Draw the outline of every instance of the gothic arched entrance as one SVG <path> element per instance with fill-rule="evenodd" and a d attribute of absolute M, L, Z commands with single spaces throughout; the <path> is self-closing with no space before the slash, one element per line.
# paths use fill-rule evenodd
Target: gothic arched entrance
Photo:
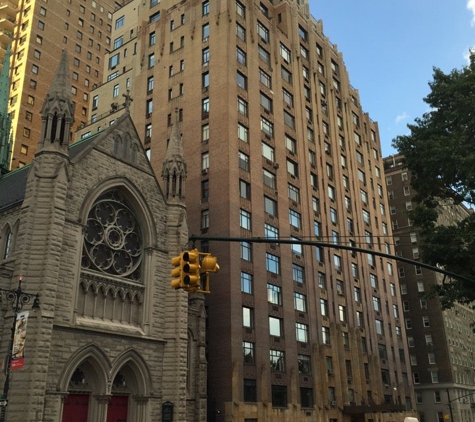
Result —
<path fill-rule="evenodd" d="M 87 421 L 89 405 L 89 394 L 73 394 L 68 395 L 64 400 L 63 405 L 63 411 L 62 422 L 85 422 Z"/>
<path fill-rule="evenodd" d="M 126 422 L 127 420 L 128 406 L 129 396 L 112 396 L 109 403 L 108 407 L 107 418 L 107 422 Z"/>

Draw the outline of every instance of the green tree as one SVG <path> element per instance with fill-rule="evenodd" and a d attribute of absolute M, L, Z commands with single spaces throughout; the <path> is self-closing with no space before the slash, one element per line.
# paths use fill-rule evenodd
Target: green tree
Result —
<path fill-rule="evenodd" d="M 421 248 L 423 261 L 432 265 L 441 265 L 447 270 L 463 277 L 457 279 L 445 280 L 443 284 L 434 287 L 434 292 L 438 294 L 444 307 L 450 307 L 455 302 L 467 304 L 475 300 L 475 213 L 471 213 L 460 221 L 447 224 L 441 221 L 441 211 L 455 205 L 463 204 L 469 208 L 474 207 L 475 197 L 475 56 L 472 52 L 469 65 L 446 74 L 438 68 L 434 68 L 433 79 L 429 84 L 431 91 L 424 100 L 429 106 L 429 111 L 409 125 L 410 134 L 393 139 L 393 146 L 404 156 L 405 164 L 412 174 L 411 185 L 417 193 L 415 200 L 417 204 L 411 215 L 415 225 L 421 228 L 423 243 Z"/>

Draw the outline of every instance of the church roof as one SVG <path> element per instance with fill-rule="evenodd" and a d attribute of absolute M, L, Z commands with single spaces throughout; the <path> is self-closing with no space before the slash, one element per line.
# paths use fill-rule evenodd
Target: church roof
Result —
<path fill-rule="evenodd" d="M 93 141 L 95 139 L 102 133 L 105 131 L 103 130 L 95 133 L 83 139 L 79 140 L 69 146 L 69 156 L 71 160 L 73 159 L 89 146 Z"/>
<path fill-rule="evenodd" d="M 30 165 L 28 165 L 10 172 L 0 178 L 0 211 L 2 211 L 21 204 L 24 198 L 27 178 Z"/>
<path fill-rule="evenodd" d="M 0 178 L 0 211 L 2 211 L 20 205 L 23 201 L 25 194 L 27 178 L 29 170 L 31 166 L 29 163 L 28 165 L 10 172 L 1 177 Z M 93 140 L 100 132 L 98 133 L 76 142 L 69 147 L 69 155 L 71 159 L 78 155 L 82 151 L 88 147 Z"/>

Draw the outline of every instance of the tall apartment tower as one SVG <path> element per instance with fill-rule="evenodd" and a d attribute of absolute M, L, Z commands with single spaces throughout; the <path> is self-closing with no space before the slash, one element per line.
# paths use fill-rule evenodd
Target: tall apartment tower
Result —
<path fill-rule="evenodd" d="M 361 109 L 358 91 L 352 87 L 340 51 L 324 36 L 322 24 L 309 14 L 308 0 L 155 1 L 145 2 L 135 0 L 113 13 L 112 50 L 108 57 L 104 83 L 91 92 L 91 120 L 76 136 L 92 136 L 115 120 L 126 105 L 122 97 L 128 89 L 134 100 L 130 108 L 156 171 L 160 171 L 168 143 L 159 141 L 169 138 L 177 114 L 188 172 L 186 198 L 190 234 L 237 238 L 234 242 L 201 241 L 195 245 L 218 256 L 221 270 L 213 279 L 207 301 L 208 421 L 384 421 L 404 418 L 415 407 L 404 327 L 400 318 L 402 305 L 394 262 L 376 253 L 392 253 L 390 223 L 377 124 Z M 281 243 L 276 238 L 299 241 L 322 241 L 335 247 Z M 341 249 L 338 245 L 364 248 L 368 254 Z M 256 237 L 269 239 L 269 243 L 251 242 Z"/>
<path fill-rule="evenodd" d="M 18 8 L 18 0 L 1 0 L 0 3 L 0 68 L 3 68 L 4 59 L 6 58 L 8 48 L 11 43 L 12 36 L 15 28 L 16 22 L 16 15 Z"/>
<path fill-rule="evenodd" d="M 12 118 L 13 146 L 13 157 L 11 168 L 14 169 L 32 161 L 36 150 L 36 142 L 40 137 L 41 121 L 36 114 L 36 110 L 46 95 L 56 69 L 57 58 L 61 56 L 61 50 L 67 50 L 71 58 L 72 95 L 75 106 L 75 123 L 73 131 L 87 120 L 90 88 L 103 79 L 103 58 L 107 50 L 111 49 L 111 33 L 112 13 L 115 6 L 119 7 L 122 2 L 110 0 L 96 0 L 78 1 L 72 0 L 56 1 L 32 0 L 14 1 L 1 1 L 0 18 L 0 57 L 5 54 L 7 45 L 11 43 L 12 56 L 10 61 L 11 73 L 11 87 L 9 97 L 9 110 Z"/>
<path fill-rule="evenodd" d="M 426 294 L 432 285 L 442 282 L 443 275 L 420 267 L 399 262 L 397 270 L 403 303 L 402 314 L 405 322 L 417 407 L 422 421 L 429 422 L 475 420 L 475 337 L 473 333 L 473 324 L 475 320 L 475 312 L 470 307 L 457 304 L 447 310 L 443 310 L 439 300 L 426 298 Z M 398 155 L 385 158 L 385 171 L 396 255 L 411 259 L 418 260 L 420 240 L 418 229 L 413 227 L 407 213 L 413 206 L 412 200 L 415 194 L 410 185 L 410 173 L 402 162 L 402 156 Z M 466 217 L 469 211 L 462 205 L 444 205 L 443 212 L 439 217 L 441 223 L 449 225 Z"/>

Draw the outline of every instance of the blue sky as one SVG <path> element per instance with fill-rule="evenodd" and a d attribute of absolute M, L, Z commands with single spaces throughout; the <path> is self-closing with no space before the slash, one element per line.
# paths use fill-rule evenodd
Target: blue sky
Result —
<path fill-rule="evenodd" d="M 325 34 L 342 54 L 353 86 L 359 90 L 363 110 L 368 113 L 372 119 L 378 122 L 383 156 L 397 152 L 391 146 L 391 141 L 395 136 L 409 133 L 406 125 L 422 115 L 429 108 L 422 100 L 429 92 L 428 82 L 432 80 L 433 66 L 438 67 L 446 73 L 467 64 L 469 48 L 475 44 L 475 0 L 309 0 L 311 13 L 317 20 L 322 19 Z"/>

